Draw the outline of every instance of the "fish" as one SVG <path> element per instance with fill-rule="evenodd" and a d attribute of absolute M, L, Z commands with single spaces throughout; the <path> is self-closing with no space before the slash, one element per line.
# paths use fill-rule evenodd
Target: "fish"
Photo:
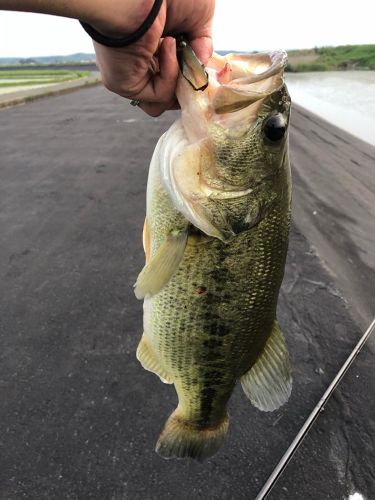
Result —
<path fill-rule="evenodd" d="M 247 398 L 260 411 L 274 411 L 288 401 L 292 387 L 291 365 L 287 345 L 276 317 L 278 295 L 283 277 L 288 245 L 291 211 L 291 181 L 288 139 L 291 102 L 283 77 L 288 55 L 281 50 L 264 53 L 213 55 L 206 66 L 202 66 L 187 43 L 180 47 L 180 73 L 176 93 L 181 109 L 180 117 L 160 139 L 155 149 L 149 168 L 146 216 L 143 231 L 143 243 L 146 262 L 135 283 L 135 295 L 144 300 L 143 334 L 137 349 L 137 358 L 145 369 L 154 373 L 165 383 L 173 384 L 178 396 L 178 406 L 168 419 L 157 442 L 156 451 L 163 458 L 189 458 L 202 461 L 214 455 L 224 442 L 229 423 L 227 406 L 234 388 L 239 381 Z"/>

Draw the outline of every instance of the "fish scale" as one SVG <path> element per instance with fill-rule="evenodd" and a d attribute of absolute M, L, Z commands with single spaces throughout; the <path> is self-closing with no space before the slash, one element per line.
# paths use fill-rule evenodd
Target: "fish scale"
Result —
<path fill-rule="evenodd" d="M 257 112 L 247 108 L 242 94 L 240 111 L 233 96 L 234 112 L 230 113 L 230 104 L 225 106 L 227 116 L 217 115 L 212 108 L 216 90 L 209 86 L 197 100 L 191 87 L 180 78 L 178 91 L 182 104 L 182 118 L 160 139 L 150 166 L 147 194 L 147 214 L 144 234 L 147 263 L 136 284 L 136 296 L 145 297 L 144 309 L 145 313 L 144 331 L 137 355 L 143 366 L 175 386 L 179 401 L 178 407 L 168 420 L 158 442 L 157 450 L 163 457 L 190 457 L 201 460 L 215 453 L 221 445 L 228 427 L 227 404 L 236 382 L 240 379 L 246 394 L 256 407 L 269 412 L 288 400 L 291 388 L 290 366 L 286 346 L 276 320 L 277 299 L 284 271 L 290 223 L 290 174 L 287 133 L 273 145 L 264 135 L 263 128 L 271 116 L 271 125 L 288 123 L 289 112 L 286 88 L 279 76 L 285 64 L 285 57 L 275 55 L 277 70 L 267 72 L 271 91 L 256 102 Z M 194 139 L 194 124 L 190 121 L 194 112 L 203 122 L 199 131 L 206 130 L 206 136 Z M 249 64 L 253 64 L 257 56 L 249 55 Z M 260 85 L 258 75 L 250 85 Z M 230 82 L 225 90 L 230 102 Z M 249 94 L 248 75 L 244 84 Z M 249 108 L 255 104 L 252 96 Z"/>
<path fill-rule="evenodd" d="M 188 407 L 187 411 L 190 422 L 201 422 L 200 390 L 211 387 L 215 380 L 205 376 L 207 365 L 196 364 L 197 359 L 207 360 L 204 351 L 204 343 L 217 338 L 223 338 L 223 346 L 214 353 L 215 361 L 220 362 L 218 370 L 227 375 L 218 403 L 220 410 L 207 417 L 207 424 L 214 425 L 221 421 L 226 414 L 226 407 L 222 400 L 228 399 L 236 381 L 250 366 L 266 342 L 275 314 L 278 289 L 281 283 L 288 239 L 289 216 L 285 216 L 285 200 L 281 198 L 275 208 L 257 227 L 242 233 L 235 237 L 230 245 L 213 239 L 197 245 L 188 241 L 184 257 L 176 273 L 168 285 L 152 299 L 152 332 L 145 335 L 158 353 L 166 370 L 172 374 L 181 374 L 180 396 Z M 164 219 L 164 230 L 175 223 L 175 211 L 165 191 L 159 186 L 155 200 L 156 207 L 149 221 L 151 234 L 155 241 L 164 241 L 166 234 L 160 234 L 159 220 Z M 197 287 L 204 287 L 208 293 L 201 296 L 196 293 Z M 195 385 L 190 383 L 195 378 L 201 382 Z M 264 244 L 272 239 L 273 245 Z M 241 316 L 237 311 L 241 303 Z M 168 225 L 168 211 L 171 219 Z M 195 390 L 199 395 L 193 396 Z"/>

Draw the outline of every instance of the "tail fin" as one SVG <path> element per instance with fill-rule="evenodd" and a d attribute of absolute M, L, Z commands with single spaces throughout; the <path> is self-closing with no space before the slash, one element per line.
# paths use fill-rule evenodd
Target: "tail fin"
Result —
<path fill-rule="evenodd" d="M 192 458 L 199 461 L 202 461 L 216 453 L 222 444 L 228 429 L 229 421 L 227 415 L 224 420 L 215 427 L 199 428 L 185 420 L 175 411 L 169 418 L 160 436 L 156 446 L 157 453 L 164 458 Z"/>

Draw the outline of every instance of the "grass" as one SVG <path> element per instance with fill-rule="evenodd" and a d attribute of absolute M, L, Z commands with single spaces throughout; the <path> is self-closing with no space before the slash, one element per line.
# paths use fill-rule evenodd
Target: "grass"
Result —
<path fill-rule="evenodd" d="M 362 45 L 358 46 L 346 45 L 347 46 L 329 47 L 323 47 L 316 50 L 319 56 L 318 60 L 330 67 L 335 66 L 341 68 L 351 67 L 349 66 L 371 69 L 375 69 L 375 45 Z"/>
<path fill-rule="evenodd" d="M 75 80 L 89 75 L 91 73 L 87 71 L 50 70 L 35 70 L 29 69 L 27 70 L 9 70 L 0 71 L 0 88 L 18 87 L 43 85 L 46 84 L 61 83 L 67 81 Z"/>
<path fill-rule="evenodd" d="M 293 50 L 288 53 L 289 59 L 289 63 L 287 67 L 287 71 L 294 72 L 319 71 L 340 70 L 344 70 L 348 69 L 353 70 L 358 69 L 375 70 L 375 45 L 344 45 L 346 46 L 329 47 L 325 47 L 303 50 Z"/>

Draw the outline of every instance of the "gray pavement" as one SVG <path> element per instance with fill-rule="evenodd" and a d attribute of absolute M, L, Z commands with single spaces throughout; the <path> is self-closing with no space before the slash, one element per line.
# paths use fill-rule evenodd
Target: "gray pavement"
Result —
<path fill-rule="evenodd" d="M 164 461 L 152 451 L 159 433 L 177 400 L 172 387 L 161 384 L 158 378 L 142 369 L 134 357 L 142 326 L 142 304 L 135 299 L 131 288 L 143 263 L 141 236 L 145 207 L 145 192 L 148 164 L 157 139 L 173 120 L 175 113 L 152 121 L 118 97 L 97 86 L 67 95 L 59 96 L 0 111 L 0 344 L 0 499 L 12 499 L 253 499 L 362 333 L 359 323 L 353 320 L 326 260 L 325 265 L 303 233 L 304 227 L 293 225 L 287 267 L 279 305 L 279 317 L 288 342 L 294 366 L 294 389 L 289 403 L 277 412 L 265 414 L 253 409 L 238 387 L 230 403 L 231 426 L 228 438 L 220 453 L 203 464 L 186 461 Z M 369 499 L 374 496 L 374 432 L 373 367 L 371 350 L 366 347 L 274 490 L 271 499 L 343 499 L 356 490 Z M 294 196 L 302 198 L 304 187 L 296 183 Z M 306 113 L 303 125 L 308 125 L 310 118 Z M 292 130 L 292 145 L 298 131 Z"/>

